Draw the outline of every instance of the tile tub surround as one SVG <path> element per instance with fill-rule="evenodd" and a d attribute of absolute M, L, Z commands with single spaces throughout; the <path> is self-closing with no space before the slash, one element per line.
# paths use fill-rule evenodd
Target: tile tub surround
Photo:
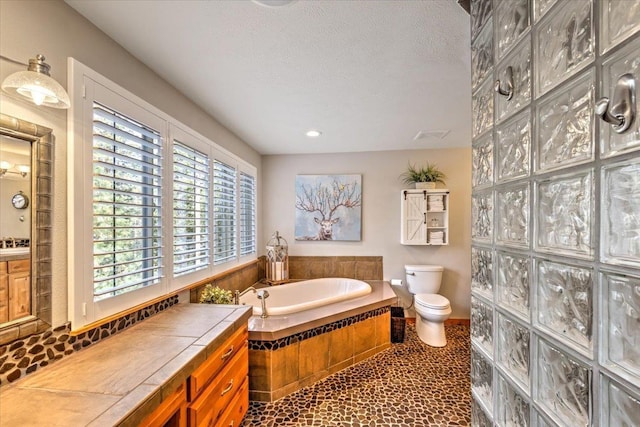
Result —
<path fill-rule="evenodd" d="M 53 419 L 57 425 L 79 426 L 136 425 L 149 414 L 213 352 L 238 329 L 245 326 L 251 314 L 247 307 L 185 303 L 176 305 L 98 344 L 76 353 L 41 371 L 35 373 L 0 389 L 0 419 L 3 425 L 30 426 L 50 425 Z"/>
<path fill-rule="evenodd" d="M 249 358 L 250 370 L 249 375 L 250 399 L 261 401 L 273 401 L 388 348 L 390 344 L 390 306 L 396 299 L 388 283 L 381 281 L 368 281 L 372 288 L 372 293 L 366 296 L 290 315 L 269 317 L 264 319 L 253 315 L 249 321 Z"/>
<path fill-rule="evenodd" d="M 382 263 L 383 259 L 381 256 L 289 256 L 289 274 L 291 280 L 302 280 L 331 277 L 339 277 L 350 278 L 367 281 L 368 280 L 383 280 L 383 267 Z"/>
<path fill-rule="evenodd" d="M 354 426 L 397 427 L 437 426 L 469 426 L 471 421 L 470 366 L 470 350 L 469 325 L 445 326 L 449 344 L 442 348 L 430 347 L 420 341 L 412 325 L 407 325 L 405 343 L 396 344 L 368 359 L 334 374 L 310 386 L 306 387 L 275 402 L 264 402 L 252 401 L 241 427 Z"/>

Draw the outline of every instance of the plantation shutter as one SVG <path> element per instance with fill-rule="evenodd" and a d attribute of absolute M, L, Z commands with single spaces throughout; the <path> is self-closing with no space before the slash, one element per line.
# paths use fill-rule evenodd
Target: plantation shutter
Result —
<path fill-rule="evenodd" d="M 173 268 L 174 276 L 190 273 L 207 267 L 209 263 L 210 244 L 209 239 L 209 187 L 210 183 L 209 162 L 208 156 L 177 141 L 174 141 L 173 148 L 173 234 L 174 241 L 173 252 Z"/>
<path fill-rule="evenodd" d="M 242 172 L 240 174 L 240 256 L 256 253 L 256 187 L 255 177 Z"/>
<path fill-rule="evenodd" d="M 135 120 L 94 102 L 93 107 L 93 286 L 95 300 L 106 298 L 158 283 L 162 275 L 161 185 L 162 164 L 161 139 L 159 132 Z"/>
<path fill-rule="evenodd" d="M 214 219 L 214 265 L 220 264 L 234 260 L 236 257 L 237 246 L 236 237 L 237 228 L 236 223 L 236 169 L 231 166 L 216 159 L 214 162 L 214 193 L 213 197 Z"/>

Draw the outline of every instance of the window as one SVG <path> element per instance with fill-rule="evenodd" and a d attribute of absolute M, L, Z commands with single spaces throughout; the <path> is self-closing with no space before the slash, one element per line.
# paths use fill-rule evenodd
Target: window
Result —
<path fill-rule="evenodd" d="M 244 256 L 256 253 L 256 188 L 255 177 L 244 172 L 240 172 L 240 177 L 240 256 Z"/>
<path fill-rule="evenodd" d="M 178 276 L 206 268 L 209 264 L 209 180 L 209 160 L 207 155 L 174 140 L 173 151 L 173 251 L 173 276 Z"/>
<path fill-rule="evenodd" d="M 237 194 L 236 169 L 229 165 L 217 159 L 214 162 L 214 192 L 213 197 L 214 219 L 214 263 L 216 265 L 228 262 L 235 258 L 237 249 L 237 227 L 236 216 L 237 212 L 236 195 Z"/>
<path fill-rule="evenodd" d="M 73 103 L 68 119 L 69 137 L 68 221 L 69 297 L 69 317 L 75 329 L 177 290 L 257 257 L 256 246 L 256 169 L 251 165 L 76 61 L 71 59 L 70 74 Z"/>

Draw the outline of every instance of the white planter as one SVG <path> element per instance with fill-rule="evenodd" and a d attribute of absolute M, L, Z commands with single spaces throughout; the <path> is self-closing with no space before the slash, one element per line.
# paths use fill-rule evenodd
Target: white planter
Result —
<path fill-rule="evenodd" d="M 436 187 L 436 183 L 434 182 L 419 182 L 415 183 L 415 188 L 418 189 L 435 189 Z"/>

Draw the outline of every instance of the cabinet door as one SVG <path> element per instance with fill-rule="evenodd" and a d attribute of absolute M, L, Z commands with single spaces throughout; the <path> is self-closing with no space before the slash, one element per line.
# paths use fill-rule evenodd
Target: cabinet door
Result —
<path fill-rule="evenodd" d="M 426 193 L 413 193 L 403 192 L 402 197 L 402 214 L 401 223 L 402 221 L 401 240 L 401 244 L 426 244 L 427 240 L 426 213 Z"/>
<path fill-rule="evenodd" d="M 8 310 L 9 312 L 9 321 L 31 315 L 31 289 L 30 272 L 21 272 L 21 273 L 8 274 L 9 302 Z"/>
<path fill-rule="evenodd" d="M 8 321 L 8 299 L 9 301 L 8 287 L 7 262 L 0 262 L 0 323 L 4 323 Z"/>

